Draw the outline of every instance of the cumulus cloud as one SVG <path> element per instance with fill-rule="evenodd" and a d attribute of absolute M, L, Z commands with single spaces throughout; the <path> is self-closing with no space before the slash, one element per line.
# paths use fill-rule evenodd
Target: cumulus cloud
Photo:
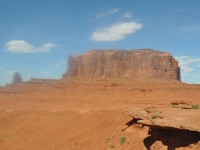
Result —
<path fill-rule="evenodd" d="M 51 43 L 46 43 L 44 44 L 40 47 L 36 48 L 32 45 L 24 40 L 12 40 L 8 42 L 7 42 L 5 47 L 7 51 L 14 53 L 27 53 L 42 52 L 46 52 L 50 50 L 55 47 L 55 44 Z"/>
<path fill-rule="evenodd" d="M 55 44 L 51 43 L 46 43 L 44 44 L 40 47 L 37 49 L 36 50 L 36 51 L 41 52 L 46 52 L 55 47 Z"/>
<path fill-rule="evenodd" d="M 198 67 L 200 64 L 200 58 L 195 58 L 188 56 L 178 56 L 180 57 L 175 57 L 179 62 L 179 64 L 181 68 L 181 73 L 185 75 L 186 75 L 194 70 L 194 68 Z"/>
<path fill-rule="evenodd" d="M 119 22 L 107 27 L 101 28 L 96 30 L 91 36 L 91 40 L 98 41 L 106 42 L 113 41 L 118 41 L 123 39 L 128 35 L 132 34 L 138 30 L 142 28 L 142 24 L 138 23 L 134 21 L 130 21 L 132 22 Z"/>
<path fill-rule="evenodd" d="M 97 19 L 103 19 L 111 17 L 120 11 L 118 10 L 120 9 L 115 8 L 113 9 L 112 9 L 106 12 L 98 14 L 96 16 Z"/>

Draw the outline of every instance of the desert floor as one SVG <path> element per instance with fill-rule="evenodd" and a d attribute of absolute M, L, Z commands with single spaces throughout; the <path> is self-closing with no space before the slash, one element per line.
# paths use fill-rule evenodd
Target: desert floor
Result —
<path fill-rule="evenodd" d="M 123 111 L 131 110 L 137 108 L 157 107 L 161 109 L 164 108 L 172 107 L 171 102 L 176 101 L 183 101 L 189 104 L 193 104 L 200 105 L 200 85 L 190 84 L 186 84 L 174 81 L 133 81 L 126 80 L 122 81 L 116 80 L 110 81 L 52 81 L 30 82 L 10 85 L 0 89 L 0 150 L 88 150 L 107 150 L 111 149 L 122 150 L 146 150 L 145 140 L 148 136 L 148 127 L 142 127 L 136 124 L 131 126 L 122 132 L 121 130 L 124 126 L 131 118 L 122 114 Z M 190 143 L 186 145 L 179 145 L 172 148 L 158 140 L 149 146 L 151 150 L 200 150 L 200 140 L 196 143 Z M 200 111 L 199 109 L 193 111 Z"/>

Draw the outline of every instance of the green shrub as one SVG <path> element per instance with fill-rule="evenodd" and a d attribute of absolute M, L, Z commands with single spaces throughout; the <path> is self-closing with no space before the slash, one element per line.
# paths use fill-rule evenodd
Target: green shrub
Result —
<path fill-rule="evenodd" d="M 114 145 L 111 144 L 109 147 L 110 149 L 114 148 Z"/>
<path fill-rule="evenodd" d="M 122 145 L 125 143 L 126 139 L 126 137 L 120 137 L 120 139 L 119 143 Z"/>
<path fill-rule="evenodd" d="M 200 109 L 199 105 L 192 105 L 192 109 Z"/>
<path fill-rule="evenodd" d="M 151 119 L 157 119 L 157 115 L 152 115 Z"/>
<path fill-rule="evenodd" d="M 179 108 L 178 105 L 173 105 L 173 108 Z"/>

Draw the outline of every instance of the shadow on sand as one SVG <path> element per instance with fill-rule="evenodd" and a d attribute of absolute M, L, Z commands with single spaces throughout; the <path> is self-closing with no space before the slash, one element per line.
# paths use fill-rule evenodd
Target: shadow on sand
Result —
<path fill-rule="evenodd" d="M 144 144 L 147 149 L 148 150 L 150 150 L 150 147 L 157 141 L 161 141 L 163 145 L 167 146 L 168 150 L 175 150 L 176 148 L 183 147 L 187 147 L 191 144 L 196 144 L 199 140 L 200 142 L 200 132 L 191 131 L 185 130 L 181 130 L 177 129 L 171 130 L 163 128 L 160 129 L 156 128 L 149 127 L 148 135 L 150 135 L 143 140 Z M 137 119 L 133 118 L 131 121 L 127 122 L 125 127 L 121 130 L 123 131 L 135 124 L 139 124 L 136 122 L 141 119 Z M 142 129 L 144 126 L 145 125 L 142 125 Z"/>
<path fill-rule="evenodd" d="M 144 144 L 147 149 L 148 150 L 150 150 L 150 147 L 157 141 L 161 141 L 164 146 L 165 144 L 168 148 L 168 150 L 175 150 L 177 148 L 182 147 L 186 147 L 190 145 L 190 144 L 194 144 L 198 142 L 200 139 L 200 133 L 198 132 L 189 131 L 181 130 L 174 130 L 156 129 L 151 129 L 150 127 L 148 134 L 150 135 L 143 140 Z"/>

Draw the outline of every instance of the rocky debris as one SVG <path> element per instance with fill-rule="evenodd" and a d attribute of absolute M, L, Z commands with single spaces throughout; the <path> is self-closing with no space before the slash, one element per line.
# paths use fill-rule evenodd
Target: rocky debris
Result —
<path fill-rule="evenodd" d="M 171 104 L 174 105 L 191 105 L 189 103 L 182 100 L 174 100 L 176 101 L 172 101 Z"/>
<path fill-rule="evenodd" d="M 174 108 L 188 109 L 192 109 L 192 107 L 191 103 L 183 101 L 175 101 L 171 102 L 171 104 L 173 107 Z"/>
<path fill-rule="evenodd" d="M 167 108 L 163 109 L 157 108 L 148 108 L 144 109 L 137 109 L 130 111 L 126 111 L 122 113 L 129 116 L 138 121 L 137 122 L 138 124 L 142 124 L 143 126 L 147 126 L 151 128 L 152 129 L 156 129 L 175 130 L 186 130 L 191 131 L 200 132 L 200 118 L 199 116 L 200 110 L 173 108 Z"/>
<path fill-rule="evenodd" d="M 150 49 L 143 49 L 141 50 L 96 50 L 90 51 L 83 55 L 77 56 L 70 56 L 68 59 L 68 69 L 66 73 L 63 78 L 69 77 L 67 78 L 72 78 L 97 79 L 154 79 L 167 79 L 180 80 L 180 69 L 176 60 L 168 53 L 154 50 Z"/>

